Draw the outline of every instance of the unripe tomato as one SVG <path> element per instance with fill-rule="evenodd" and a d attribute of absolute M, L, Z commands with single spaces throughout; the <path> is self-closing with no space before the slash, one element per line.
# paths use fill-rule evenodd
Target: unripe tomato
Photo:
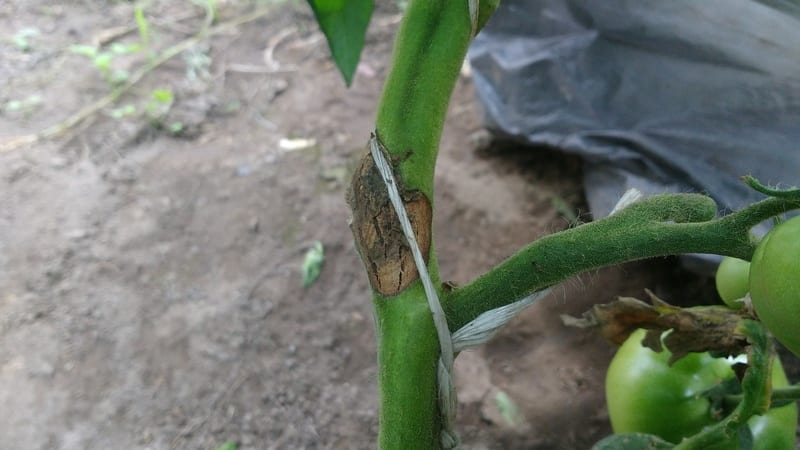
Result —
<path fill-rule="evenodd" d="M 759 318 L 776 338 L 796 355 L 800 355 L 800 217 L 796 217 L 777 226 L 762 239 L 753 255 L 749 278 L 752 303 Z"/>
<path fill-rule="evenodd" d="M 742 308 L 742 303 L 736 301 L 746 296 L 749 291 L 749 278 L 750 262 L 731 257 L 725 257 L 722 261 L 717 270 L 715 277 L 716 288 L 721 298 L 729 308 L 738 309 Z"/>
<path fill-rule="evenodd" d="M 701 394 L 710 388 L 735 376 L 729 360 L 722 358 L 713 358 L 707 353 L 691 353 L 670 366 L 667 363 L 671 355 L 667 350 L 657 353 L 641 345 L 641 341 L 645 334 L 644 330 L 639 330 L 630 336 L 620 348 L 609 366 L 606 382 L 607 403 L 612 427 L 615 433 L 639 432 L 656 435 L 672 443 L 678 443 L 681 439 L 695 434 L 718 419 L 713 417 L 709 400 Z M 765 415 L 752 417 L 748 423 L 754 438 L 754 450 L 794 450 L 797 421 L 797 407 L 795 402 L 782 407 L 771 409 Z M 773 387 L 787 386 L 788 382 L 780 362 L 777 358 L 773 364 L 772 377 Z M 722 442 L 708 450 L 739 450 L 738 438 L 727 442 Z"/>

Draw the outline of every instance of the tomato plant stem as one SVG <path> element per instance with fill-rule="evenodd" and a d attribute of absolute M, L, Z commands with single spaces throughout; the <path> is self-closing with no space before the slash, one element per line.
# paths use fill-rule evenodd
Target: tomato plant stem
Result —
<path fill-rule="evenodd" d="M 441 423 L 437 401 L 437 377 L 436 364 L 439 354 L 438 342 L 422 286 L 418 283 L 391 299 L 375 297 L 376 328 L 378 335 L 378 351 L 380 398 L 380 422 L 379 449 L 439 449 Z"/>
<path fill-rule="evenodd" d="M 533 292 L 553 285 L 582 272 L 638 259 L 686 253 L 710 253 L 731 256 L 746 260 L 750 259 L 758 242 L 750 231 L 753 226 L 769 218 L 800 207 L 800 199 L 772 198 L 767 199 L 715 220 L 717 206 L 709 197 L 697 194 L 663 194 L 644 199 L 609 217 L 547 236 L 535 241 L 472 282 L 451 292 L 445 310 L 451 329 L 456 330 L 485 311 L 506 305 Z"/>
<path fill-rule="evenodd" d="M 770 399 L 771 403 L 779 403 L 800 401 L 800 384 L 797 384 L 780 388 L 773 388 Z M 725 403 L 730 406 L 737 405 L 742 399 L 742 394 L 737 394 L 735 395 L 726 395 L 724 398 Z"/>
<path fill-rule="evenodd" d="M 717 220 L 715 203 L 710 198 L 695 194 L 659 195 L 640 201 L 610 217 L 537 240 L 468 285 L 450 292 L 439 292 L 451 332 L 489 310 L 503 306 L 581 272 L 641 258 L 690 252 L 713 253 L 750 259 L 756 243 L 749 230 L 760 221 L 800 206 L 800 199 L 789 196 L 769 199 Z M 355 242 L 371 280 L 378 342 L 380 402 L 380 449 L 441 449 L 441 419 L 438 406 L 437 363 L 440 353 L 437 336 L 418 273 L 404 254 L 408 251 L 385 195 L 383 181 L 377 179 L 371 156 L 367 153 L 353 179 L 348 197 L 354 213 L 353 227 Z M 414 0 L 408 6 L 396 38 L 392 64 L 379 105 L 375 131 L 384 152 L 390 158 L 399 190 L 427 262 L 432 284 L 441 286 L 431 227 L 434 170 L 446 109 L 473 33 L 467 0 Z M 478 28 L 482 27 L 499 0 L 480 1 Z M 749 404 L 742 400 L 737 408 L 746 412 Z"/>
<path fill-rule="evenodd" d="M 354 229 L 355 239 L 373 287 L 376 328 L 378 336 L 379 382 L 381 399 L 379 445 L 380 449 L 440 449 L 442 423 L 438 406 L 437 363 L 440 351 L 438 341 L 425 294 L 417 275 L 409 270 L 405 261 L 392 261 L 398 253 L 384 242 L 394 226 L 381 211 L 357 209 L 380 208 L 385 202 L 367 199 L 375 189 L 386 189 L 382 184 L 373 185 L 369 162 L 354 181 L 350 197 L 355 216 L 366 218 L 360 222 L 360 230 Z M 391 158 L 398 184 L 407 204 L 432 206 L 434 168 L 447 107 L 471 38 L 472 26 L 467 1 L 435 0 L 415 0 L 408 6 L 397 35 L 391 69 L 387 77 L 378 111 L 375 131 L 387 155 Z M 440 286 L 438 266 L 432 241 L 430 214 L 425 218 L 424 212 L 410 215 L 427 230 L 415 230 L 419 241 L 420 234 L 427 235 L 422 241 L 430 244 L 426 253 L 430 276 L 435 286 Z M 499 0 L 480 1 L 479 27 L 486 21 Z M 396 273 L 403 281 L 387 288 L 386 272 Z M 398 269 L 376 273 L 385 266 Z"/>
<path fill-rule="evenodd" d="M 771 397 L 771 401 L 777 403 L 777 402 L 792 401 L 796 401 L 800 400 L 800 384 L 796 384 L 794 385 L 782 388 L 777 388 L 773 389 Z"/>

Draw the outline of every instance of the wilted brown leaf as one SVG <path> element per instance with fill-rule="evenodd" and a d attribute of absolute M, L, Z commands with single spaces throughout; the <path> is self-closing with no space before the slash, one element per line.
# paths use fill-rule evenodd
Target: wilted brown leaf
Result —
<path fill-rule="evenodd" d="M 616 301 L 606 304 L 595 305 L 580 318 L 561 316 L 566 325 L 584 328 L 597 328 L 607 340 L 617 345 L 621 344 L 638 328 L 649 330 L 642 344 L 656 351 L 662 351 L 662 342 L 672 354 L 670 364 L 690 352 L 702 352 L 709 351 L 726 355 L 737 355 L 743 353 L 748 343 L 740 328 L 740 322 L 747 317 L 748 312 L 734 311 L 722 306 L 709 306 L 682 308 L 668 304 L 647 290 L 652 304 L 630 297 L 621 297 Z"/>

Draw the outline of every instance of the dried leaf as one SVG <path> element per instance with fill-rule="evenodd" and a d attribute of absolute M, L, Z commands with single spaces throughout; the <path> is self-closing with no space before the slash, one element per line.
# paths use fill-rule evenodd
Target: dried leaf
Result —
<path fill-rule="evenodd" d="M 565 325 L 586 328 L 597 328 L 607 340 L 619 346 L 637 329 L 642 328 L 648 330 L 642 344 L 657 352 L 662 350 L 662 343 L 672 354 L 670 364 L 691 352 L 715 352 L 721 355 L 737 355 L 743 353 L 748 342 L 741 329 L 741 321 L 747 317 L 748 311 L 734 311 L 725 307 L 709 306 L 682 308 L 671 305 L 660 299 L 648 290 L 652 305 L 632 297 L 620 297 L 617 301 L 606 304 L 595 305 L 580 318 L 562 317 Z"/>

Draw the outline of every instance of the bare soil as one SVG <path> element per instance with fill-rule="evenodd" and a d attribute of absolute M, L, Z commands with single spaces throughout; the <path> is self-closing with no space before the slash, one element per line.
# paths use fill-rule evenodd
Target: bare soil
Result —
<path fill-rule="evenodd" d="M 399 15 L 394 2 L 378 5 L 354 86 L 346 89 L 304 3 L 275 3 L 271 11 L 258 20 L 214 34 L 152 72 L 120 100 L 55 138 L 0 149 L 0 449 L 213 449 L 230 440 L 244 449 L 373 449 L 378 429 L 375 344 L 368 284 L 351 240 L 344 187 L 369 137 Z M 710 282 L 685 275 L 671 259 L 601 270 L 566 283 L 515 320 L 486 348 L 459 356 L 460 431 L 466 449 L 581 449 L 610 432 L 603 395 L 604 372 L 614 349 L 589 332 L 563 327 L 559 314 L 579 314 L 594 303 L 610 301 L 617 295 L 641 296 L 645 286 L 668 299 L 711 298 Z M 568 209 L 589 220 L 581 186 L 581 160 L 555 152 L 488 145 L 469 77 L 464 75 L 456 87 L 443 140 L 436 181 L 435 233 L 442 272 L 457 284 L 467 282 L 529 241 L 571 225 L 563 213 Z M 138 39 L 131 2 L 7 0 L 0 2 L 0 145 L 53 125 L 109 92 L 109 85 L 88 59 L 69 51 L 69 46 L 107 39 L 128 43 Z M 187 39 L 203 26 L 203 10 L 186 1 L 156 0 L 148 3 L 152 48 L 161 49 Z M 114 118 L 114 109 L 130 104 L 141 110 L 155 88 L 171 89 L 176 99 L 167 115 L 154 122 L 138 115 Z M 306 249 L 317 239 L 324 244 L 326 260 L 318 282 L 303 289 L 300 270 Z M 270 2 L 219 1 L 219 24 Z M 132 71 L 148 61 L 141 53 L 116 57 L 113 64 Z M 496 401 L 504 392 L 519 411 L 504 418 Z M 13 41 L 25 28 L 34 30 L 26 50 Z M 176 135 L 166 129 L 179 121 L 183 127 Z M 14 100 L 27 100 L 28 105 L 11 107 Z"/>

